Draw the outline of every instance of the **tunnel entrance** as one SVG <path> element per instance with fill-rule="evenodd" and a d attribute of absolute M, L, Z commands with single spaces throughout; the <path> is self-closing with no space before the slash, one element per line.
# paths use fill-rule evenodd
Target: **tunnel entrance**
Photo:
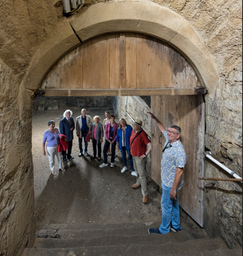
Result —
<path fill-rule="evenodd" d="M 99 166 L 103 161 L 103 153 L 101 162 L 90 157 L 93 155 L 92 143 L 88 143 L 88 152 L 89 156 L 78 157 L 79 152 L 78 141 L 75 129 L 72 152 L 73 161 L 67 163 L 67 171 L 58 173 L 57 177 L 50 174 L 48 158 L 42 154 L 41 143 L 44 131 L 47 129 L 47 122 L 52 119 L 56 122 L 56 127 L 58 127 L 64 111 L 67 109 L 72 109 L 74 121 L 78 115 L 79 117 L 81 108 L 87 108 L 87 114 L 93 118 L 96 114 L 101 117 L 101 122 L 105 118 L 104 114 L 106 110 L 117 116 L 116 121 L 121 117 L 125 117 L 129 125 L 134 121 L 130 116 L 138 116 L 130 107 L 124 108 L 120 106 L 136 100 L 136 111 L 144 112 L 149 111 L 150 97 L 145 97 L 144 100 L 139 97 L 130 97 L 131 99 L 124 97 L 117 98 L 115 97 L 37 97 L 34 102 L 34 112 L 32 120 L 32 150 L 34 170 L 34 182 L 36 206 L 35 215 L 38 230 L 45 225 L 52 223 L 86 223 L 90 222 L 94 223 L 145 222 L 151 221 L 158 222 L 161 218 L 159 213 L 155 214 L 155 210 L 158 211 L 160 196 L 154 187 L 154 183 L 150 180 L 148 183 L 151 195 L 150 207 L 143 206 L 147 213 L 136 211 L 141 205 L 141 192 L 132 190 L 131 185 L 135 182 L 136 178 L 132 176 L 130 169 L 122 175 L 121 170 L 123 166 L 120 150 L 116 150 L 115 167 L 100 169 Z M 144 123 L 144 129 L 151 135 L 150 127 Z M 131 209 L 130 204 L 137 208 Z M 113 216 L 109 217 L 112 210 Z M 110 157 L 108 157 L 108 163 L 110 163 Z M 151 161 L 148 161 L 148 165 L 151 165 Z M 126 112 L 132 115 L 125 115 Z M 104 144 L 102 142 L 102 152 Z"/>
<path fill-rule="evenodd" d="M 195 71 L 186 58 L 170 46 L 159 40 L 145 35 L 128 33 L 119 33 L 104 35 L 91 39 L 64 56 L 52 68 L 43 80 L 40 90 L 47 96 L 79 96 L 83 97 L 98 96 L 138 96 L 151 96 L 151 109 L 167 127 L 172 123 L 182 126 L 182 140 L 187 153 L 187 163 L 185 173 L 185 185 L 180 196 L 181 206 L 199 225 L 203 227 L 203 195 L 202 182 L 197 179 L 204 176 L 203 162 L 205 117 L 204 112 L 204 104 L 202 95 L 207 91 L 202 86 Z M 152 155 L 152 177 L 160 186 L 160 161 L 163 141 L 161 134 L 152 123 L 152 142 L 153 146 Z"/>

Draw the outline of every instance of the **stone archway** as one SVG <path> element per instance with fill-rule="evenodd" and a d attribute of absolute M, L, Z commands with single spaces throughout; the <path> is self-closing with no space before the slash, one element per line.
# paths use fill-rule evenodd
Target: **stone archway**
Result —
<path fill-rule="evenodd" d="M 33 93 L 39 89 L 44 79 L 53 66 L 64 56 L 69 52 L 84 43 L 90 39 L 109 33 L 125 32 L 130 32 L 153 36 L 153 37 L 164 41 L 177 50 L 180 54 L 186 58 L 195 71 L 200 84 L 211 92 L 217 87 L 218 81 L 218 75 L 210 55 L 206 47 L 193 28 L 187 21 L 177 14 L 168 9 L 155 4 L 148 3 L 124 2 L 115 2 L 108 4 L 100 3 L 89 7 L 83 10 L 78 14 L 63 22 L 57 27 L 53 36 L 43 43 L 33 58 L 30 67 L 23 80 L 22 87 Z M 203 144 L 203 139 L 200 148 L 201 150 Z M 201 212 L 200 221 L 203 215 Z M 199 203 L 202 204 L 201 198 Z"/>
<path fill-rule="evenodd" d="M 217 86 L 218 80 L 218 75 L 212 59 L 206 47 L 193 28 L 184 18 L 167 8 L 162 7 L 156 4 L 149 3 L 125 2 L 115 2 L 107 4 L 102 3 L 90 6 L 74 16 L 58 25 L 52 37 L 42 44 L 38 51 L 33 58 L 29 70 L 23 80 L 22 84 L 27 90 L 35 91 L 39 88 L 43 79 L 53 65 L 63 56 L 68 52 L 90 38 L 107 33 L 122 32 L 133 32 L 147 34 L 167 42 L 180 52 L 184 56 L 185 56 L 196 71 L 202 85 L 207 88 L 209 92 L 214 90 Z"/>
<path fill-rule="evenodd" d="M 44 91 L 46 96 L 114 96 L 151 95 L 152 110 L 167 127 L 173 123 L 181 126 L 183 133 L 183 143 L 188 155 L 188 162 L 185 171 L 185 183 L 191 185 L 186 187 L 182 190 L 181 197 L 181 204 L 184 210 L 196 221 L 203 227 L 203 192 L 199 187 L 198 177 L 204 175 L 203 161 L 204 139 L 204 126 L 205 122 L 204 111 L 204 104 L 200 95 L 197 95 L 197 89 L 201 88 L 201 84 L 195 71 L 184 57 L 169 45 L 159 40 L 149 36 L 132 33 L 112 33 L 92 38 L 64 56 L 54 65 L 42 82 L 40 89 Z M 152 167 L 151 172 L 153 180 L 159 184 L 161 183 L 160 172 L 160 162 L 163 145 L 161 138 L 162 136 L 161 132 L 152 125 L 151 138 L 152 136 Z M 146 117 L 146 112 L 142 114 Z M 192 199 L 189 195 L 193 195 Z"/>

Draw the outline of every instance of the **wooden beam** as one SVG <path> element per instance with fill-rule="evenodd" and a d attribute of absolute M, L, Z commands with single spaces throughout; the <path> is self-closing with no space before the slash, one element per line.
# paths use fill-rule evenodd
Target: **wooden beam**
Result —
<path fill-rule="evenodd" d="M 159 89 L 101 89 L 95 90 L 89 89 L 91 90 L 83 89 L 78 90 L 74 89 L 72 90 L 62 89 L 58 89 L 40 90 L 45 92 L 46 93 L 42 96 L 71 96 L 76 97 L 97 96 L 141 96 L 168 95 L 196 95 L 196 89 L 194 88 L 163 88 Z"/>

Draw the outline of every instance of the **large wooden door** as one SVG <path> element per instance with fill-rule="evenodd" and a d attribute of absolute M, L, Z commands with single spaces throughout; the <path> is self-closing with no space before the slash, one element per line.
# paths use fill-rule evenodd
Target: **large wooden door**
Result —
<path fill-rule="evenodd" d="M 203 227 L 203 196 L 202 181 L 198 180 L 198 177 L 204 177 L 204 154 L 203 156 L 204 148 L 204 127 L 205 123 L 204 108 L 204 104 L 201 96 L 151 96 L 151 105 L 152 111 L 167 129 L 171 124 L 175 124 L 181 127 L 182 131 L 181 136 L 181 140 L 184 146 L 187 156 L 186 166 L 184 172 L 184 185 L 179 194 L 180 205 L 199 225 Z M 158 184 L 161 185 L 160 165 L 162 153 L 162 149 L 165 141 L 163 136 L 154 121 L 152 121 L 152 167 L 151 172 L 153 180 Z"/>
<path fill-rule="evenodd" d="M 194 70 L 190 64 L 183 56 L 170 46 L 154 38 L 147 36 L 128 33 L 120 33 L 105 35 L 91 39 L 69 53 L 61 59 L 52 68 L 43 81 L 41 89 L 45 91 L 45 96 L 120 96 L 133 95 L 137 96 L 144 95 L 195 95 L 201 84 Z"/>

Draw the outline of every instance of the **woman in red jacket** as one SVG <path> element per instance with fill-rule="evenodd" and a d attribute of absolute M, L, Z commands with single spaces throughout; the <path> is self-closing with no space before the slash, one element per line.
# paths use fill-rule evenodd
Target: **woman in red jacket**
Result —
<path fill-rule="evenodd" d="M 111 162 L 110 167 L 114 167 L 114 163 L 116 146 L 116 140 L 118 125 L 119 124 L 115 122 L 115 117 L 116 116 L 112 115 L 110 117 L 110 122 L 106 125 L 105 134 L 105 143 L 103 151 L 104 159 L 104 163 L 99 166 L 101 168 L 108 166 L 107 159 L 107 150 L 111 144 Z"/>

